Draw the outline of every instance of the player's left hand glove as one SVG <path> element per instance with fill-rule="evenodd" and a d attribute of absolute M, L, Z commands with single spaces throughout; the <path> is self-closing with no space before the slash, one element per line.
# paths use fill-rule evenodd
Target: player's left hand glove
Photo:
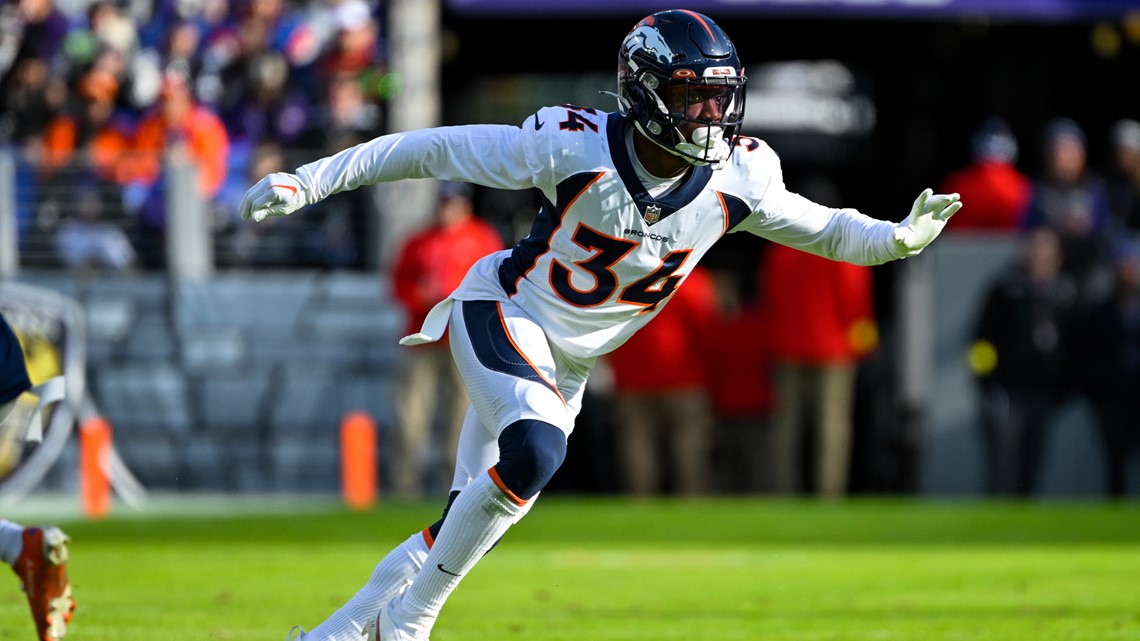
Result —
<path fill-rule="evenodd" d="M 909 215 L 901 223 L 897 224 L 893 233 L 894 240 L 904 258 L 917 255 L 937 237 L 951 216 L 962 207 L 959 194 L 933 194 L 933 190 L 928 188 L 921 193 L 915 201 Z"/>
<path fill-rule="evenodd" d="M 292 213 L 309 203 L 307 190 L 295 174 L 282 172 L 268 174 L 246 191 L 239 209 L 240 216 L 244 220 L 251 219 L 255 222 L 260 222 L 269 216 L 284 216 Z"/>

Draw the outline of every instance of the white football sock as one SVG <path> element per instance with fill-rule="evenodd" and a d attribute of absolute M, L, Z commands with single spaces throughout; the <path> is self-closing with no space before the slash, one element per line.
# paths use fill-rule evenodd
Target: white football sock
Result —
<path fill-rule="evenodd" d="M 23 526 L 8 520 L 0 520 L 0 558 L 11 566 L 17 560 L 22 550 L 23 544 Z"/>
<path fill-rule="evenodd" d="M 417 574 L 410 587 L 394 600 L 395 607 L 390 611 L 397 626 L 416 639 L 426 639 L 444 603 L 458 585 L 461 579 L 525 513 L 534 500 L 523 502 L 517 497 L 504 491 L 497 486 L 490 473 L 478 474 L 459 494 L 448 513 L 421 571 Z"/>
<path fill-rule="evenodd" d="M 390 552 L 377 564 L 369 580 L 351 599 L 314 629 L 304 634 L 303 641 L 362 641 L 362 632 L 371 620 L 375 618 L 380 608 L 408 586 L 422 566 L 428 554 L 428 546 L 423 533 L 418 531 Z"/>

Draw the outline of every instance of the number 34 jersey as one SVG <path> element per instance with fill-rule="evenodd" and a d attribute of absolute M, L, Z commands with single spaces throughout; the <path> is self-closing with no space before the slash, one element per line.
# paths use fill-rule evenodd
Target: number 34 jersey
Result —
<path fill-rule="evenodd" d="M 599 356 L 618 347 L 664 306 L 702 256 L 726 233 L 744 231 L 825 257 L 869 266 L 902 257 L 891 238 L 895 223 L 874 219 L 852 209 L 831 209 L 810 201 L 785 189 L 777 154 L 759 138 L 740 137 L 730 161 L 720 169 L 697 165 L 661 196 L 653 197 L 640 178 L 627 141 L 628 118 L 618 114 L 567 105 L 540 109 L 521 125 L 471 125 L 435 128 L 387 135 L 299 169 L 298 174 L 319 197 L 372 182 L 432 177 L 506 189 L 538 188 L 543 201 L 528 236 L 511 249 L 492 254 L 478 261 L 411 343 L 438 339 L 452 300 L 510 300 L 541 325 L 551 343 L 578 359 Z"/>
<path fill-rule="evenodd" d="M 542 325 L 551 343 L 575 357 L 599 356 L 618 347 L 664 306 L 702 256 L 727 232 L 746 231 L 829 258 L 873 265 L 897 258 L 890 240 L 893 223 L 877 221 L 852 210 L 835 210 L 815 204 L 784 189 L 777 155 L 761 140 L 742 137 L 728 165 L 720 170 L 698 165 L 661 197 L 653 198 L 639 177 L 626 141 L 627 120 L 619 115 L 572 107 L 554 107 L 541 110 L 523 124 L 517 139 L 536 188 L 542 193 L 541 207 L 527 236 L 512 249 L 486 257 L 473 267 L 466 280 L 451 296 L 456 299 L 509 298 Z"/>

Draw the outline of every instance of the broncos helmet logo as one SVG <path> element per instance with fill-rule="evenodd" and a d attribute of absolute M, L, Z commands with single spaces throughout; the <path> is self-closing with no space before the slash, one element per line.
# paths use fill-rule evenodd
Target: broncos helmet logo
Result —
<path fill-rule="evenodd" d="M 662 64 L 668 64 L 673 60 L 674 52 L 662 36 L 659 30 L 653 27 L 644 25 L 636 28 L 625 40 L 627 58 L 633 61 L 635 52 L 642 51 L 655 58 Z"/>

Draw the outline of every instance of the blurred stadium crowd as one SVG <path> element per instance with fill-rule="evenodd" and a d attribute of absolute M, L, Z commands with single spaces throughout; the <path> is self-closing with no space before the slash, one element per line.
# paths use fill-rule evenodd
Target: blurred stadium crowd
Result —
<path fill-rule="evenodd" d="M 95 266 L 114 269 L 162 267 L 166 216 L 164 163 L 186 160 L 196 169 L 199 193 L 210 204 L 219 265 L 359 267 L 362 207 L 349 196 L 329 202 L 330 214 L 314 229 L 301 223 L 263 230 L 234 226 L 237 203 L 254 176 L 292 167 L 383 133 L 386 74 L 383 28 L 379 7 L 364 0 L 316 0 L 300 3 L 277 0 L 160 0 L 153 2 L 18 0 L 0 8 L 0 144 L 14 150 L 17 164 L 19 234 L 26 264 L 33 266 Z"/>

